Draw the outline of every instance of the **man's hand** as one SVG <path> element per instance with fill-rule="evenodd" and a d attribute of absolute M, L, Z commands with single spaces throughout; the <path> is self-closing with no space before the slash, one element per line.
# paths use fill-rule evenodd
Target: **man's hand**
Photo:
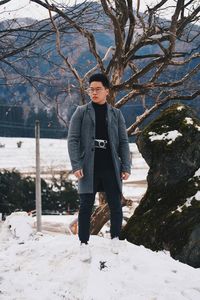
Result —
<path fill-rule="evenodd" d="M 78 179 L 82 178 L 84 175 L 83 174 L 83 170 L 81 169 L 76 171 L 75 170 L 74 174 Z"/>
<path fill-rule="evenodd" d="M 123 180 L 127 180 L 129 178 L 130 174 L 126 172 L 122 172 L 121 175 L 121 179 Z"/>

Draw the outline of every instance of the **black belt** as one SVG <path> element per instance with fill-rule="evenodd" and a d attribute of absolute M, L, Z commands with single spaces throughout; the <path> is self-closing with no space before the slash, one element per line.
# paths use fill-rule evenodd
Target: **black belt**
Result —
<path fill-rule="evenodd" d="M 108 141 L 107 140 L 99 139 L 95 139 L 95 148 L 107 149 L 107 145 Z"/>

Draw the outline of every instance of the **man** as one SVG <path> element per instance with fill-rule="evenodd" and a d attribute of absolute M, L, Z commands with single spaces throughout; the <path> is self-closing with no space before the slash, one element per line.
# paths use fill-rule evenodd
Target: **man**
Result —
<path fill-rule="evenodd" d="M 90 220 L 96 192 L 103 191 L 105 192 L 110 211 L 111 221 L 111 233 L 112 251 L 117 254 L 118 252 L 117 246 L 122 223 L 122 208 L 121 204 L 122 180 L 127 180 L 130 173 L 130 155 L 129 146 L 125 123 L 121 111 L 113 107 L 106 102 L 109 95 L 109 82 L 106 76 L 102 74 L 95 74 L 90 77 L 88 93 L 92 101 L 85 105 L 78 107 L 71 118 L 68 135 L 68 149 L 74 175 L 78 178 L 78 189 L 80 200 L 80 207 L 78 219 L 79 228 L 78 232 L 81 245 L 81 259 L 86 260 L 90 259 L 90 252 L 88 243 L 90 234 Z"/>

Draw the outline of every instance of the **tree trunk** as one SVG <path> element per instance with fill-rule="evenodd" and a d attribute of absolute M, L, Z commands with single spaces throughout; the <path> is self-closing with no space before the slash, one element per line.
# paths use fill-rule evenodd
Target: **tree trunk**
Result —
<path fill-rule="evenodd" d="M 105 199 L 105 193 L 103 192 L 99 192 L 99 205 L 101 206 L 106 203 L 106 199 L 105 201 L 106 197 Z"/>
<path fill-rule="evenodd" d="M 109 220 L 110 216 L 109 208 L 107 203 L 100 205 L 94 212 L 91 217 L 90 233 L 94 235 L 97 235 L 102 228 L 108 220 Z M 132 201 L 124 198 L 122 194 L 122 206 L 128 206 L 132 205 Z"/>

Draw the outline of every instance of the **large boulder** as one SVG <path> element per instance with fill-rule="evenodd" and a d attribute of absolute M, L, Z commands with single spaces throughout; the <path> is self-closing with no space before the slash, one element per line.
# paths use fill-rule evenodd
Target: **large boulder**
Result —
<path fill-rule="evenodd" d="M 121 238 L 125 238 L 129 241 L 138 245 L 142 245 L 153 250 L 169 250 L 172 257 L 190 265 L 194 267 L 200 267 L 200 121 L 195 116 L 194 112 L 187 106 L 180 104 L 176 104 L 166 109 L 158 118 L 153 121 L 142 131 L 137 140 L 137 144 L 140 152 L 150 167 L 147 179 L 148 187 L 146 192 L 139 205 L 125 227 L 122 230 Z"/>

